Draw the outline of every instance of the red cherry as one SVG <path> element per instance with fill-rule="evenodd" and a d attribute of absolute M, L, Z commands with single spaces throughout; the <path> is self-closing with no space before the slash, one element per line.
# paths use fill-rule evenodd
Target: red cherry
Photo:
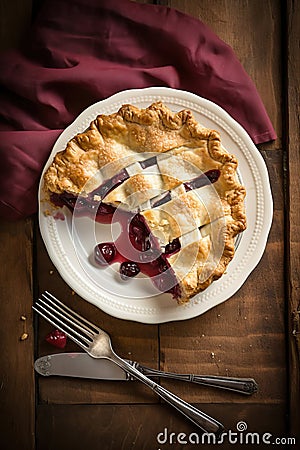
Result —
<path fill-rule="evenodd" d="M 137 263 L 129 261 L 124 261 L 126 262 L 121 263 L 120 268 L 120 275 L 122 280 L 127 280 L 127 279 L 135 277 L 140 271 L 140 269 Z"/>
<path fill-rule="evenodd" d="M 46 336 L 45 340 L 50 344 L 56 347 L 61 349 L 65 348 L 67 341 L 67 337 L 65 333 L 57 329 L 55 329 Z"/>
<path fill-rule="evenodd" d="M 116 248 L 114 243 L 101 243 L 96 246 L 94 250 L 95 261 L 101 266 L 104 266 L 112 262 L 113 262 L 114 259 L 116 255 Z"/>

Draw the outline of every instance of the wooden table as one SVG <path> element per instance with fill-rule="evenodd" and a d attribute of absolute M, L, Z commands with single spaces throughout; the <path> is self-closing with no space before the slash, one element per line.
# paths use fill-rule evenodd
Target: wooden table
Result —
<path fill-rule="evenodd" d="M 36 217 L 13 223 L 1 222 L 1 241 L 0 303 L 2 324 L 0 329 L 1 355 L 1 403 L 0 434 L 5 450 L 31 450 L 134 449 L 199 448 L 193 444 L 165 444 L 157 442 L 157 435 L 165 429 L 180 441 L 186 439 L 177 433 L 185 433 L 189 438 L 196 429 L 139 383 L 107 382 L 61 378 L 35 377 L 33 363 L 36 357 L 56 351 L 43 339 L 51 327 L 43 321 L 34 321 L 31 306 L 38 293 L 50 288 L 89 318 L 105 327 L 111 334 L 115 349 L 120 355 L 137 360 L 144 364 L 166 370 L 194 373 L 205 373 L 255 378 L 261 387 L 257 394 L 247 397 L 190 384 L 161 380 L 162 384 L 223 422 L 228 430 L 236 431 L 236 422 L 245 421 L 249 432 L 272 434 L 272 438 L 297 437 L 297 444 L 290 448 L 300 448 L 299 341 L 299 240 L 300 236 L 299 189 L 299 44 L 300 5 L 298 1 L 260 0 L 166 0 L 153 2 L 174 7 L 201 19 L 232 47 L 256 85 L 279 137 L 275 142 L 259 146 L 269 171 L 274 201 L 274 218 L 264 256 L 240 290 L 229 300 L 199 317 L 182 322 L 148 325 L 112 318 L 73 294 L 52 265 L 39 234 Z M 0 0 L 1 48 L 18 45 L 31 20 L 31 10 L 37 7 L 38 1 Z M 234 446 L 227 440 L 220 448 L 240 448 L 240 443 Z M 69 341 L 66 351 L 78 350 Z M 23 333 L 29 334 L 27 339 L 21 340 Z"/>

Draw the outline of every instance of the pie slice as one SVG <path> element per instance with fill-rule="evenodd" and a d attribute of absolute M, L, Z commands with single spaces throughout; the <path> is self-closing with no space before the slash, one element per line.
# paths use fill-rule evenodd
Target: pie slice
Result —
<path fill-rule="evenodd" d="M 73 214 L 89 216 L 100 223 L 120 222 L 122 232 L 114 242 L 98 242 L 95 248 L 94 259 L 101 267 L 118 262 L 121 281 L 132 278 L 141 273 L 150 277 L 159 292 L 170 293 L 180 303 L 186 303 L 197 294 L 223 275 L 235 252 L 235 237 L 246 228 L 246 218 L 244 208 L 245 188 L 240 184 L 237 174 L 237 159 L 225 150 L 221 144 L 219 132 L 200 126 L 188 109 L 174 113 L 161 102 L 156 102 L 143 110 L 131 105 L 124 105 L 114 114 L 97 116 L 86 131 L 77 135 L 68 142 L 65 150 L 57 154 L 44 176 L 44 187 L 48 200 L 57 207 L 66 206 Z"/>

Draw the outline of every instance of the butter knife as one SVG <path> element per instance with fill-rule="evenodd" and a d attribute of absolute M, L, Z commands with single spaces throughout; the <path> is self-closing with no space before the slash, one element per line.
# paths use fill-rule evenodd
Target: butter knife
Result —
<path fill-rule="evenodd" d="M 84 353 L 76 352 L 72 353 L 62 353 L 49 355 L 41 357 L 35 361 L 34 367 L 37 373 L 44 376 L 50 376 L 52 375 L 103 380 L 127 381 L 132 379 L 126 372 L 111 361 L 103 359 L 97 360 Z M 232 391 L 243 394 L 250 395 L 258 391 L 258 386 L 255 380 L 251 378 L 237 378 L 206 375 L 180 374 L 162 371 L 145 367 L 134 361 L 126 360 L 132 365 L 141 372 L 149 377 L 158 377 L 191 382 L 198 384 Z"/>

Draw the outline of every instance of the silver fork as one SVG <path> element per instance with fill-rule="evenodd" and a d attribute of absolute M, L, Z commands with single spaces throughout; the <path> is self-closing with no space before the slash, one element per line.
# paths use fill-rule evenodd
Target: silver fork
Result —
<path fill-rule="evenodd" d="M 111 360 L 131 375 L 142 382 L 154 391 L 160 397 L 180 412 L 192 422 L 206 432 L 219 435 L 224 429 L 223 425 L 213 418 L 181 399 L 177 396 L 150 379 L 125 360 L 120 357 L 113 351 L 109 335 L 103 330 L 90 322 L 68 307 L 48 292 L 46 290 L 36 302 L 33 309 L 45 319 L 53 325 L 62 331 L 88 353 L 92 358 L 103 358 Z"/>

